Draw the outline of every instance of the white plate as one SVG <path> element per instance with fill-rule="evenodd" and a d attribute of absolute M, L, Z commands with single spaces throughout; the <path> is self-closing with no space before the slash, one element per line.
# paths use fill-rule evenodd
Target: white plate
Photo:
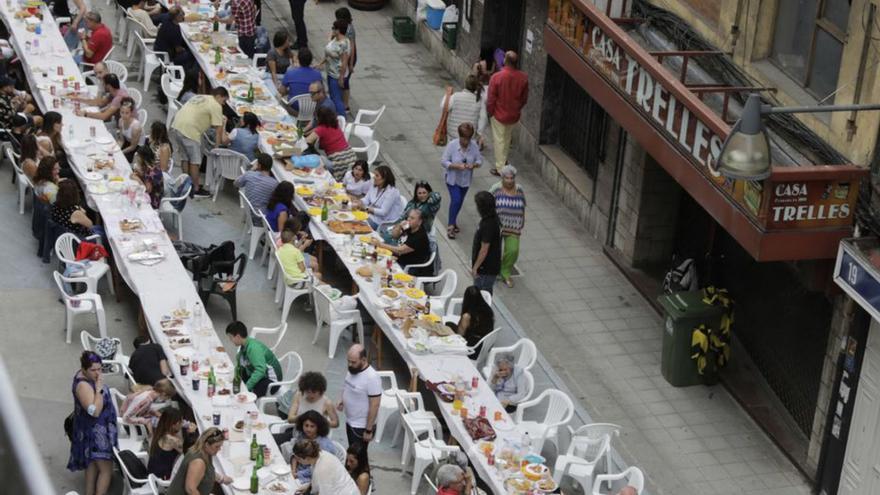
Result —
<path fill-rule="evenodd" d="M 233 401 L 237 404 L 249 404 L 254 402 L 257 398 L 255 394 L 251 392 L 242 392 L 234 396 Z M 239 396 L 244 396 L 244 400 L 239 401 Z"/>
<path fill-rule="evenodd" d="M 513 430 L 515 426 L 512 421 L 492 421 L 491 423 L 494 429 L 498 431 L 509 431 Z"/>
<path fill-rule="evenodd" d="M 287 483 L 280 481 L 275 480 L 268 483 L 264 486 L 262 492 L 270 494 L 285 494 L 290 493 L 291 488 Z M 276 487 L 279 489 L 275 490 L 271 489 L 270 487 Z"/>
<path fill-rule="evenodd" d="M 244 491 L 249 491 L 250 487 L 250 479 L 247 477 L 241 477 L 233 479 L 232 487 L 237 490 Z"/>
<path fill-rule="evenodd" d="M 99 136 L 94 139 L 95 142 L 99 144 L 115 144 L 115 142 L 111 137 L 107 136 Z"/>
<path fill-rule="evenodd" d="M 271 472 L 277 476 L 284 476 L 290 474 L 291 472 L 290 466 L 287 464 L 273 464 L 271 467 Z"/>
<path fill-rule="evenodd" d="M 85 180 L 92 181 L 99 181 L 103 179 L 103 174 L 96 172 L 86 172 L 83 176 Z"/>
<path fill-rule="evenodd" d="M 89 192 L 94 195 L 99 195 L 108 194 L 110 191 L 106 185 L 102 182 L 96 182 L 94 183 L 90 183 L 86 186 Z"/>
<path fill-rule="evenodd" d="M 186 359 L 192 358 L 196 351 L 191 347 L 185 347 L 174 350 L 175 355 L 178 357 L 178 361 L 181 358 L 188 358 Z"/>

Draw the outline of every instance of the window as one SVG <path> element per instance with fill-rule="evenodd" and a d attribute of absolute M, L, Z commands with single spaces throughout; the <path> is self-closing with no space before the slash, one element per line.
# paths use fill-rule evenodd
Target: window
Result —
<path fill-rule="evenodd" d="M 569 76 L 565 73 L 563 85 L 561 110 L 559 114 L 559 145 L 568 154 L 586 171 L 589 177 L 595 179 L 597 174 L 600 161 L 604 159 L 607 127 L 607 115 L 603 108 L 593 100 L 583 88 Z"/>
<path fill-rule="evenodd" d="M 835 90 L 838 77 L 850 10 L 849 0 L 779 0 L 771 58 L 783 71 L 796 80 L 817 98 L 824 98 Z"/>

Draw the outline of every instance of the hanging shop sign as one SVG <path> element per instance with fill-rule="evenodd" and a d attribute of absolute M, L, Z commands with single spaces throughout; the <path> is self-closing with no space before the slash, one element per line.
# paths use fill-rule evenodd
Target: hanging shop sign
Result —
<path fill-rule="evenodd" d="M 546 52 L 558 63 L 698 202 L 758 261 L 833 258 L 840 239 L 850 235 L 859 182 L 868 172 L 852 165 L 832 166 L 775 167 L 769 179 L 759 182 L 726 179 L 713 170 L 731 127 L 612 20 L 587 0 L 549 0 L 548 21 L 544 31 Z"/>

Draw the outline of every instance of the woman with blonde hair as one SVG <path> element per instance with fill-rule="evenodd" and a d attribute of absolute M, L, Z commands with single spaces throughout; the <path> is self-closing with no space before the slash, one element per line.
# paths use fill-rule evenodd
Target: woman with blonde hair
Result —
<path fill-rule="evenodd" d="M 160 412 L 152 408 L 153 404 L 157 402 L 167 402 L 176 394 L 176 390 L 173 384 L 168 378 L 157 380 L 154 386 L 136 386 L 133 393 L 129 394 L 124 401 L 121 407 L 121 412 L 124 422 L 130 424 L 144 425 L 151 431 L 157 424 Z"/>
<path fill-rule="evenodd" d="M 230 484 L 234 480 L 229 477 L 215 472 L 213 458 L 219 453 L 224 441 L 223 431 L 215 427 L 211 427 L 204 432 L 185 455 L 176 474 L 173 478 L 167 491 L 167 495 L 208 495 L 212 493 L 219 493 L 223 490 L 214 490 L 215 483 Z"/>

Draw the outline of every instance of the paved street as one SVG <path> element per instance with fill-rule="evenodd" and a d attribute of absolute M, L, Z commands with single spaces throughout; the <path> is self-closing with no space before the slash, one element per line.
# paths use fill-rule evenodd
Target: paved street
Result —
<path fill-rule="evenodd" d="M 662 379 L 659 369 L 662 320 L 602 253 L 602 248 L 578 223 L 530 165 L 514 154 L 510 161 L 519 168 L 518 182 L 525 188 L 529 203 L 516 288 L 496 287 L 496 304 L 505 329 L 500 344 L 510 343 L 522 334 L 535 340 L 542 354 L 537 389 L 551 385 L 568 389 L 579 404 L 576 425 L 588 421 L 617 423 L 624 428 L 614 446 L 623 461 L 645 470 L 651 494 L 807 494 L 808 483 L 721 386 L 674 389 Z M 0 282 L 1 353 L 8 366 L 58 491 L 81 490 L 82 475 L 66 472 L 68 442 L 62 435 L 61 422 L 70 410 L 70 381 L 79 351 L 78 336 L 70 346 L 62 342 L 63 313 L 51 277 L 52 266 L 42 264 L 33 254 L 37 249 L 30 233 L 30 213 L 19 217 L 15 205 L 15 188 L 6 181 L 2 184 L 0 233 L 6 240 L 0 250 L 7 267 Z M 394 14 L 390 7 L 376 13 L 353 12 L 358 35 L 359 62 L 352 81 L 352 109 L 388 107 L 377 129 L 383 157 L 407 183 L 402 187 L 409 192 L 415 179 L 426 179 L 445 196 L 439 219 L 445 223 L 448 198 L 439 161 L 441 150 L 430 143 L 439 115 L 439 102 L 446 84 L 459 87 L 420 44 L 398 44 L 392 37 L 391 18 Z M 188 240 L 204 245 L 239 236 L 240 212 L 231 185 L 215 204 L 209 200 L 191 201 L 183 214 Z M 296 350 L 304 357 L 306 369 L 324 370 L 329 374 L 331 398 L 338 394 L 345 366 L 343 352 L 330 362 L 322 346 L 312 347 L 313 316 L 296 303 L 283 351 Z M 443 267 L 458 270 L 463 292 L 476 216 L 472 193 L 487 188 L 497 179 L 479 170 L 461 215 L 461 233 L 456 241 L 440 240 Z M 239 290 L 241 319 L 251 326 L 270 326 L 279 319 L 263 269 L 252 263 Z M 371 460 L 377 476 L 378 493 L 402 493 L 409 488 L 410 476 L 400 477 L 399 450 L 390 448 L 390 433 L 382 445 L 370 448 Z M 129 297 L 118 304 L 105 294 L 110 333 L 121 338 L 128 354 L 136 331 L 136 301 Z M 340 2 L 307 3 L 306 16 L 313 48 L 318 53 Z M 264 23 L 272 34 L 289 15 L 286 2 L 264 1 Z M 217 299 L 207 306 L 219 330 L 230 320 L 224 301 Z M 165 117 L 151 90 L 146 106 L 152 119 Z M 114 23 L 113 9 L 100 2 L 99 9 Z M 125 56 L 117 48 L 113 59 Z"/>

